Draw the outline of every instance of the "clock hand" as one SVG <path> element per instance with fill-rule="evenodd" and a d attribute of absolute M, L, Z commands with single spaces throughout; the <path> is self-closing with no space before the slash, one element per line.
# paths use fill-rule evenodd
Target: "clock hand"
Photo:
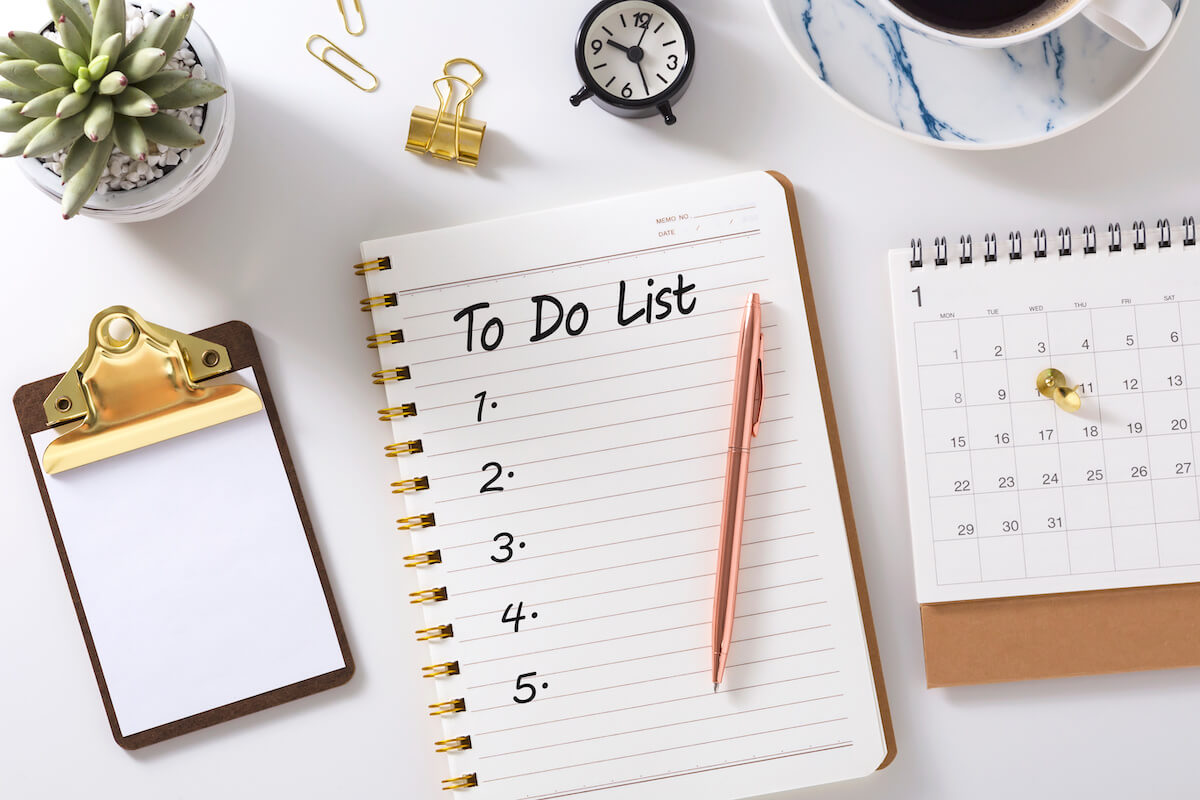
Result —
<path fill-rule="evenodd" d="M 648 23 L 647 27 L 643 28 L 643 31 L 639 38 L 638 44 L 636 45 L 640 47 L 648 31 Z"/>
<path fill-rule="evenodd" d="M 644 88 L 647 96 L 651 95 L 650 94 L 645 74 L 640 59 L 636 64 L 638 68 Z"/>
<path fill-rule="evenodd" d="M 607 39 L 607 44 L 627 53 L 630 48 L 624 46 L 611 39 Z"/>

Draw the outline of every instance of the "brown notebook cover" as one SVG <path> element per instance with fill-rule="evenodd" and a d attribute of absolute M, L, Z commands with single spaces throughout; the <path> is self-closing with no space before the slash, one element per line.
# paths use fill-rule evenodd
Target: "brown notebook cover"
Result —
<path fill-rule="evenodd" d="M 834 411 L 833 400 L 822 345 L 794 189 L 791 181 L 779 172 L 767 171 L 771 176 L 781 184 L 785 191 L 795 246 L 795 250 L 822 400 L 846 530 L 846 534 L 862 613 L 865 637 L 868 645 L 886 746 L 888 754 L 876 769 L 883 769 L 895 759 L 896 744 L 870 605 L 859 543 L 857 536 L 841 447 Z"/>
<path fill-rule="evenodd" d="M 269 419 L 321 583 L 345 665 L 340 669 L 127 736 L 122 735 L 84 608 L 74 577 L 32 438 L 33 434 L 47 428 L 42 404 L 61 378 L 61 374 L 23 386 L 15 393 L 14 404 L 33 470 L 43 501 L 113 735 L 118 744 L 127 749 L 136 749 L 272 707 L 346 683 L 354 673 L 354 663 L 330 584 L 270 390 L 265 370 L 250 327 L 243 322 L 230 322 L 193 333 L 199 337 L 227 347 L 234 371 L 252 366 L 265 411 Z"/>

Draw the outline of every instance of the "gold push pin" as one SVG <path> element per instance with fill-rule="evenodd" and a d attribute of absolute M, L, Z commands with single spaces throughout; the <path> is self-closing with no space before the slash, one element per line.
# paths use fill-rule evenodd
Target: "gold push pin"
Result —
<path fill-rule="evenodd" d="M 1053 400 L 1058 407 L 1067 412 L 1074 413 L 1080 410 L 1082 401 L 1078 391 L 1080 386 L 1070 387 L 1063 372 L 1053 368 L 1049 368 L 1042 371 L 1037 377 L 1037 388 L 1040 394 Z"/>

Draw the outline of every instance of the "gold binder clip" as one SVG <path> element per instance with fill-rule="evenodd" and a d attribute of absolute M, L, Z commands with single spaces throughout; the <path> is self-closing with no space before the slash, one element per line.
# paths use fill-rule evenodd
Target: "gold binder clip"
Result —
<path fill-rule="evenodd" d="M 373 92 L 379 87 L 379 79 L 361 63 L 321 34 L 314 34 L 306 41 L 306 48 L 308 52 L 354 86 L 364 92 Z M 335 61 L 330 59 L 331 53 L 359 71 L 362 75 L 354 76 Z M 324 42 L 321 50 L 314 49 L 313 44 Z M 362 76 L 366 76 L 370 81 L 362 81 Z"/>
<path fill-rule="evenodd" d="M 354 13 L 357 18 L 357 30 L 352 29 L 352 20 L 347 11 L 346 4 L 346 0 L 338 0 L 338 8 L 344 22 L 346 32 L 352 36 L 360 36 L 365 32 L 366 26 L 365 16 L 362 9 L 361 0 L 353 0 Z"/>
<path fill-rule="evenodd" d="M 484 76 L 482 69 L 472 60 L 457 57 L 445 63 L 443 75 L 432 83 L 440 101 L 437 110 L 417 105 L 412 112 L 406 150 L 417 154 L 428 153 L 436 158 L 474 167 L 478 164 L 481 146 L 486 127 L 486 122 L 465 116 L 465 106 Z M 450 69 L 459 64 L 468 65 L 477 72 L 474 81 L 450 74 Z M 456 85 L 461 87 L 463 97 L 455 104 L 453 115 L 449 111 Z"/>
<path fill-rule="evenodd" d="M 1049 368 L 1039 373 L 1037 377 L 1037 388 L 1040 394 L 1053 400 L 1058 407 L 1067 412 L 1074 413 L 1080 410 L 1082 401 L 1078 391 L 1080 386 L 1070 387 L 1063 372 L 1053 368 Z"/>
<path fill-rule="evenodd" d="M 82 423 L 53 440 L 43 454 L 43 467 L 52 475 L 254 413 L 264 408 L 255 390 L 239 385 L 200 387 L 198 383 L 232 370 L 232 363 L 225 347 L 148 322 L 127 306 L 114 306 L 100 312 L 91 322 L 88 346 L 43 404 L 49 428 L 80 419 Z"/>

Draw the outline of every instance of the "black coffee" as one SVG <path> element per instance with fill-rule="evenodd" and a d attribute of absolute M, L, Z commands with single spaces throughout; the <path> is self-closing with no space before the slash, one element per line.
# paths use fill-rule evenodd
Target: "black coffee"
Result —
<path fill-rule="evenodd" d="M 1022 28 L 1037 25 L 1056 15 L 1071 3 L 1066 0 L 893 0 L 894 4 L 915 18 L 932 26 L 950 31 L 1005 34 L 1019 32 Z"/>

